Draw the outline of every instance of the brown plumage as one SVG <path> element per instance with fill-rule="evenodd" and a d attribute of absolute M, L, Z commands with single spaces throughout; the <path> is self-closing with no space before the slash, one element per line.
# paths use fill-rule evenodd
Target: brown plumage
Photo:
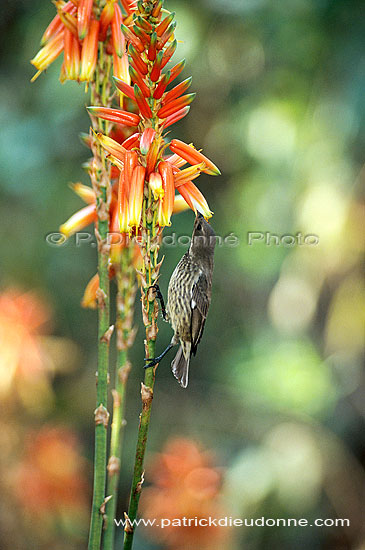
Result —
<path fill-rule="evenodd" d="M 212 277 L 214 260 L 215 234 L 211 227 L 199 213 L 195 220 L 190 248 L 177 265 L 171 277 L 168 288 L 167 317 L 174 331 L 174 335 L 171 341 L 171 345 L 180 344 L 179 350 L 171 364 L 172 371 L 182 387 L 186 388 L 188 384 L 189 363 L 191 355 L 195 355 L 202 336 L 211 298 Z"/>

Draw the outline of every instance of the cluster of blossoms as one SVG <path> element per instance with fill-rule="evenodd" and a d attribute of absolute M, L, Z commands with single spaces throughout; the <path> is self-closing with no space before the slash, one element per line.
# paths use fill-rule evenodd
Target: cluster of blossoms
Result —
<path fill-rule="evenodd" d="M 174 81 L 184 68 L 184 61 L 179 62 L 170 69 L 163 72 L 164 67 L 168 64 L 177 47 L 177 41 L 174 37 L 175 24 L 173 20 L 174 14 L 169 14 L 162 20 L 162 2 L 152 3 L 150 13 L 146 8 L 146 3 L 138 2 L 136 11 L 132 15 L 131 25 L 122 25 L 122 29 L 128 48 L 129 72 L 133 86 L 118 77 L 113 77 L 117 88 L 129 101 L 129 109 L 125 110 L 94 106 L 88 108 L 90 114 L 119 125 L 138 130 L 121 143 L 110 137 L 99 133 L 96 138 L 100 144 L 108 153 L 108 158 L 120 171 L 118 190 L 118 204 L 119 228 L 121 232 L 131 232 L 135 227 L 137 232 L 141 222 L 144 192 L 151 191 L 158 206 L 154 210 L 154 221 L 160 228 L 169 225 L 174 208 L 175 188 L 191 210 L 200 212 L 208 219 L 212 214 L 204 197 L 192 181 L 203 172 L 213 175 L 220 173 L 217 167 L 193 146 L 176 139 L 167 144 L 164 138 L 164 131 L 187 114 L 195 94 L 185 94 L 191 83 L 190 77 L 168 90 L 168 86 Z M 164 154 L 168 147 L 172 154 Z M 192 166 L 182 169 L 187 162 Z"/>
<path fill-rule="evenodd" d="M 67 3 L 56 1 L 58 13 L 45 32 L 42 41 L 45 45 L 32 61 L 39 71 L 44 70 L 64 49 L 64 60 L 61 71 L 61 79 L 92 80 L 96 68 L 99 42 L 106 44 L 106 53 L 113 54 L 113 74 L 122 109 L 94 105 L 88 108 L 95 129 L 97 118 L 108 121 L 109 134 L 98 132 L 83 137 L 83 141 L 91 148 L 96 144 L 102 147 L 112 165 L 110 170 L 111 190 L 108 202 L 109 233 L 115 237 L 111 241 L 111 255 L 129 242 L 127 237 L 138 233 L 142 217 L 144 196 L 151 192 L 155 202 L 150 222 L 161 228 L 170 225 L 171 215 L 189 207 L 209 218 L 212 214 L 204 197 L 193 182 L 202 172 L 213 175 L 220 173 L 217 167 L 191 144 L 174 139 L 167 144 L 164 138 L 164 131 L 187 114 L 195 94 L 186 93 L 191 84 L 191 77 L 170 88 L 170 84 L 181 74 L 185 64 L 184 60 L 164 71 L 176 49 L 174 14 L 162 9 L 162 2 L 122 2 L 124 14 L 116 0 L 108 0 L 97 19 L 97 5 L 89 0 L 73 0 Z M 60 227 L 61 232 L 68 237 L 92 223 L 97 223 L 97 203 L 95 190 L 78 182 L 72 188 L 87 204 Z M 95 307 L 95 292 L 99 283 L 96 275 L 90 282 L 83 300 L 83 306 Z M 95 167 L 92 158 L 86 167 L 91 177 Z"/>
<path fill-rule="evenodd" d="M 87 82 L 92 81 L 96 69 L 98 57 L 98 42 L 105 42 L 107 51 L 113 58 L 113 74 L 127 81 L 129 77 L 124 38 L 121 32 L 122 14 L 121 8 L 116 0 L 108 0 L 102 10 L 94 0 L 71 0 L 67 2 L 56 0 L 55 5 L 57 9 L 57 14 L 48 26 L 41 39 L 41 49 L 31 61 L 38 71 L 31 80 L 35 80 L 63 51 L 64 57 L 60 77 L 61 82 L 71 80 Z M 127 14 L 131 13 L 131 1 L 123 0 L 122 4 Z"/>

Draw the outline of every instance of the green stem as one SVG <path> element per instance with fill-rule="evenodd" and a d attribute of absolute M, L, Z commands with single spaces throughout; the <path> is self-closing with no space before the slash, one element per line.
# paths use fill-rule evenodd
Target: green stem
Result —
<path fill-rule="evenodd" d="M 126 387 L 129 373 L 131 368 L 127 358 L 127 350 L 132 346 L 135 331 L 132 329 L 136 287 L 135 282 L 135 272 L 132 262 L 133 251 L 127 248 L 121 251 L 121 261 L 116 274 L 118 291 L 117 295 L 116 320 L 117 344 L 117 370 L 115 376 L 115 388 L 112 392 L 113 396 L 113 420 L 111 428 L 111 438 L 110 451 L 108 463 L 107 496 L 111 497 L 106 506 L 107 520 L 103 541 L 103 550 L 113 550 L 114 544 L 115 525 L 114 521 L 116 513 L 122 451 L 122 443 L 123 429 L 125 422 L 124 417 L 126 402 Z"/>
<path fill-rule="evenodd" d="M 109 354 L 109 343 L 112 332 L 110 325 L 109 278 L 108 267 L 109 247 L 107 239 L 109 227 L 110 182 L 108 169 L 103 150 L 94 141 L 92 148 L 94 159 L 93 167 L 90 174 L 94 190 L 96 194 L 98 219 L 96 233 L 98 248 L 98 262 L 99 288 L 97 296 L 98 300 L 98 359 L 97 382 L 97 406 L 94 414 L 95 420 L 95 441 L 93 497 L 88 548 L 90 550 L 100 550 L 103 521 L 103 510 L 105 498 L 107 445 L 107 430 L 109 418 L 107 407 Z M 100 44 L 98 63 L 95 80 L 91 85 L 91 100 L 94 105 L 105 105 L 106 100 L 110 101 L 111 94 L 105 93 L 105 80 L 109 79 L 110 65 L 109 56 L 105 56 L 104 46 Z M 96 131 L 107 131 L 107 127 L 100 125 L 99 121 L 92 117 L 92 125 Z"/>
<path fill-rule="evenodd" d="M 157 263 L 158 241 L 158 236 L 156 232 L 156 227 L 153 222 L 153 202 L 149 191 L 148 197 L 145 201 L 143 216 L 147 227 L 142 230 L 142 245 L 144 260 L 144 275 L 142 279 L 143 289 L 143 316 L 145 321 L 146 333 L 147 355 L 149 359 L 155 357 L 155 348 L 157 329 L 156 323 L 158 308 L 153 295 L 149 290 L 156 280 L 159 268 Z M 144 472 L 143 468 L 150 421 L 155 377 L 155 367 L 150 367 L 145 370 L 144 382 L 141 386 L 142 410 L 140 416 L 138 435 L 134 468 L 127 519 L 127 523 L 125 527 L 124 550 L 130 550 L 133 544 L 134 528 L 133 523 L 137 516 L 139 501 L 144 479 Z"/>
<path fill-rule="evenodd" d="M 116 376 L 115 389 L 112 391 L 113 395 L 113 420 L 111 428 L 111 435 L 110 454 L 108 462 L 107 496 L 112 498 L 108 502 L 106 507 L 107 517 L 108 518 L 103 539 L 103 546 L 104 550 L 112 550 L 114 547 L 114 541 L 115 525 L 114 520 L 116 512 L 122 450 L 122 434 L 124 423 L 125 402 L 126 394 L 126 387 L 130 366 L 127 361 L 127 352 L 123 350 L 118 352 L 117 363 L 118 366 Z"/>

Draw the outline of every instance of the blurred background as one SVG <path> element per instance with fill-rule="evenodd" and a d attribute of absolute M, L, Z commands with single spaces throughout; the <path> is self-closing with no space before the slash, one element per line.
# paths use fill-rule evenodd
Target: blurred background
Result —
<path fill-rule="evenodd" d="M 364 467 L 365 458 L 363 346 L 364 298 L 361 258 L 364 241 L 361 184 L 363 179 L 365 62 L 363 45 L 364 15 L 360 2 L 324 0 L 201 0 L 189 1 L 167 0 L 166 8 L 176 11 L 178 47 L 174 60 L 187 59 L 182 78 L 193 75 L 192 91 L 198 92 L 188 117 L 174 127 L 174 135 L 201 148 L 221 168 L 221 178 L 200 177 L 199 185 L 215 214 L 211 222 L 218 235 L 235 237 L 217 248 L 213 298 L 203 340 L 192 363 L 189 387 L 184 392 L 173 378 L 167 360 L 158 367 L 146 464 L 146 483 L 140 506 L 143 517 L 187 517 L 280 518 L 349 518 L 350 527 L 251 527 L 154 530 L 141 527 L 136 533 L 135 550 L 197 550 L 201 548 L 265 550 L 364 549 Z M 83 205 L 67 186 L 70 181 L 89 182 L 80 165 L 89 157 L 77 134 L 88 129 L 84 86 L 58 82 L 59 60 L 31 86 L 29 81 L 34 72 L 29 62 L 38 49 L 40 36 L 56 10 L 48 0 L 4 0 L 1 24 L 0 136 L 1 218 L 0 265 L 0 468 L 0 535 L 2 549 L 84 549 L 88 530 L 92 470 L 96 356 L 96 312 L 79 307 L 85 285 L 96 270 L 96 250 L 88 245 L 76 247 L 73 239 L 62 247 L 49 246 L 44 238 Z M 135 449 L 144 351 L 138 298 L 135 324 L 139 326 L 131 361 L 118 518 L 126 511 Z M 165 294 L 172 269 L 185 250 L 182 246 L 166 248 L 160 287 Z M 193 219 L 191 211 L 177 215 L 167 233 L 190 235 Z M 158 344 L 162 351 L 171 338 L 170 326 L 161 322 Z M 263 233 L 262 239 L 249 243 L 249 232 Z"/>

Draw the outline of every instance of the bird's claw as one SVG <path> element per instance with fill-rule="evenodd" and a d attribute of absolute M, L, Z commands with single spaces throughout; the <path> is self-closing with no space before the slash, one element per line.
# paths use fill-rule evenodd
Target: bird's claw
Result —
<path fill-rule="evenodd" d="M 159 363 L 158 362 L 154 359 L 149 359 L 145 358 L 145 361 L 149 361 L 148 363 L 144 365 L 144 369 L 146 369 L 154 366 Z"/>

